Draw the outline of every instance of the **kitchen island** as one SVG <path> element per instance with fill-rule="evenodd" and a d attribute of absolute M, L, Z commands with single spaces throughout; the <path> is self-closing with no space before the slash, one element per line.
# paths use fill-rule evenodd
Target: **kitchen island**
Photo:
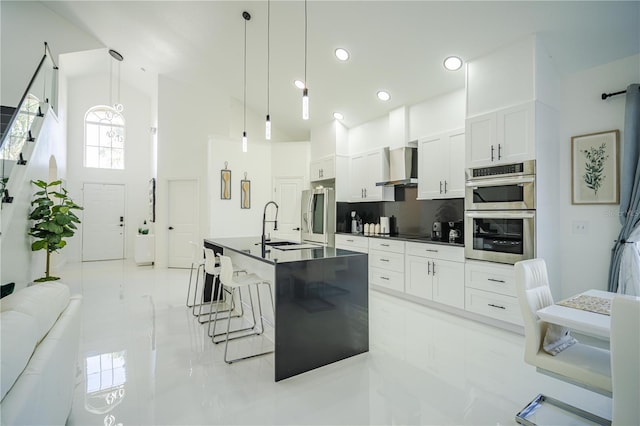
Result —
<path fill-rule="evenodd" d="M 231 257 L 235 265 L 271 281 L 275 305 L 274 333 L 273 338 L 275 346 L 275 382 L 368 351 L 369 347 L 368 304 L 368 258 L 365 254 L 329 247 L 274 241 L 262 246 L 260 237 L 243 237 L 239 238 L 212 238 L 203 240 L 206 247 Z"/>

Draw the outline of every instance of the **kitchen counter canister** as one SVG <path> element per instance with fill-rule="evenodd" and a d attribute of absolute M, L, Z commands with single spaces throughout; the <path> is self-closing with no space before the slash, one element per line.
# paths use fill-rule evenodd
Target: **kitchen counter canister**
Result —
<path fill-rule="evenodd" d="M 238 238 L 209 238 L 204 241 L 205 247 L 232 257 L 234 264 L 250 273 L 255 273 L 271 281 L 275 304 L 274 361 L 274 379 L 279 381 L 328 364 L 369 351 L 368 294 L 368 258 L 367 254 L 329 247 L 315 246 L 277 240 L 269 241 L 273 246 L 264 245 L 264 251 L 259 237 L 242 237 Z M 207 282 L 211 290 L 213 276 L 209 276 Z"/>

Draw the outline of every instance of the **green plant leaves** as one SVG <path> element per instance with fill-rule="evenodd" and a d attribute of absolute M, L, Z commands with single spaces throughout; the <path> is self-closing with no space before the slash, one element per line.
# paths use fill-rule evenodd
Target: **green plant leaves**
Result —
<path fill-rule="evenodd" d="M 66 189 L 61 186 L 62 181 L 58 180 L 48 183 L 41 180 L 31 181 L 36 187 L 43 189 L 34 193 L 34 200 L 30 203 L 34 207 L 27 217 L 34 222 L 28 233 L 37 239 L 31 245 L 31 251 L 46 250 L 47 254 L 47 268 L 45 277 L 37 280 L 39 282 L 60 279 L 49 275 L 49 259 L 50 253 L 63 248 L 68 243 L 63 239 L 73 237 L 77 228 L 75 224 L 81 223 L 78 217 L 71 211 L 84 209 L 71 200 Z M 50 187 L 61 187 L 56 191 L 49 191 Z"/>

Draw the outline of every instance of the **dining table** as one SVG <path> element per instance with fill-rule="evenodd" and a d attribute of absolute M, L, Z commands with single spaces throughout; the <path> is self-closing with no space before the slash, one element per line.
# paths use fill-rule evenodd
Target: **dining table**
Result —
<path fill-rule="evenodd" d="M 578 332 L 603 339 L 609 340 L 611 327 L 610 304 L 616 293 L 599 290 L 589 290 L 579 294 L 547 306 L 541 309 L 536 312 L 539 318 L 546 322 L 556 324 L 567 327 Z"/>

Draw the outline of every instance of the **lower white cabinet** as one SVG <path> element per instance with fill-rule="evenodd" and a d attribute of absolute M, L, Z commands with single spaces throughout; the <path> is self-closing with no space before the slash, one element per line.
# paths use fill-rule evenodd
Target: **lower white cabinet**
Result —
<path fill-rule="evenodd" d="M 523 325 L 522 317 L 516 291 L 514 266 L 488 262 L 470 261 L 466 264 L 465 287 L 465 310 L 476 313 L 513 324 Z"/>
<path fill-rule="evenodd" d="M 364 253 L 368 253 L 368 249 L 369 245 L 368 238 L 362 236 L 343 234 L 335 234 L 335 247 L 341 249 L 349 250 Z"/>
<path fill-rule="evenodd" d="M 391 240 L 387 240 L 372 238 L 369 242 L 369 283 L 401 292 L 405 291 L 405 282 L 404 248 L 405 244 L 403 241 Z"/>
<path fill-rule="evenodd" d="M 463 248 L 421 243 L 406 242 L 405 269 L 405 292 L 411 295 L 462 309 L 465 307 L 464 283 L 465 271 Z"/>

